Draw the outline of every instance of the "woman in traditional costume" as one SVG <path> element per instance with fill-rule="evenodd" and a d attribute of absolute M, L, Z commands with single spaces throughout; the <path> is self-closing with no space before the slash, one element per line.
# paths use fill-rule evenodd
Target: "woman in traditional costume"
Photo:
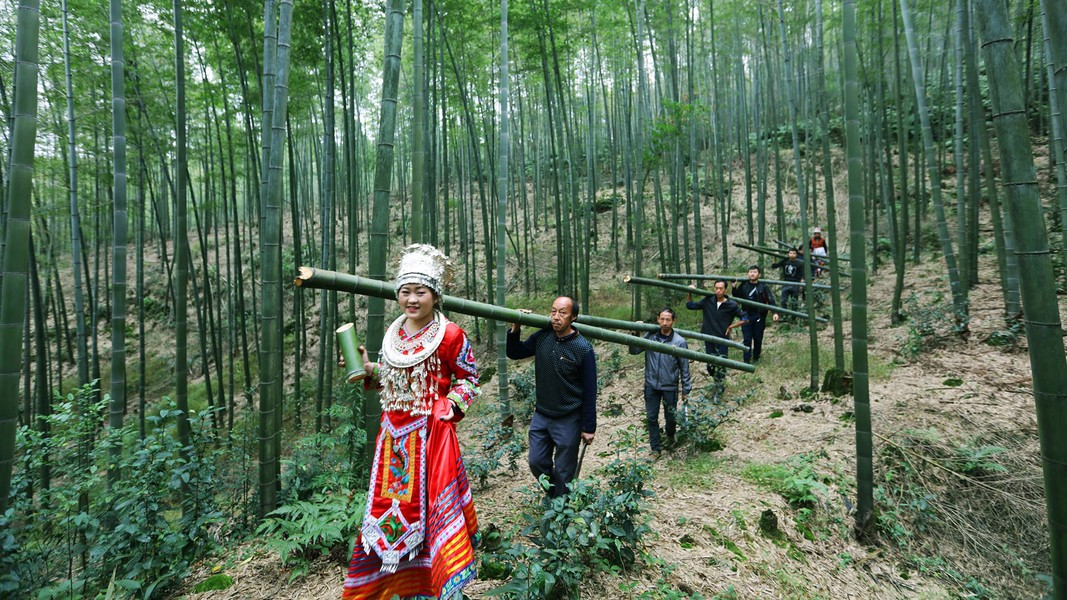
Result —
<path fill-rule="evenodd" d="M 365 513 L 360 535 L 357 539 L 344 586 L 343 599 L 448 599 L 461 597 L 461 589 L 475 577 L 473 549 L 478 539 L 476 515 L 455 429 L 474 397 L 479 393 L 477 371 L 469 340 L 464 331 L 436 309 L 453 270 L 446 256 L 432 246 L 419 244 L 406 247 L 396 279 L 397 299 L 404 313 L 393 322 L 384 336 L 380 363 L 369 362 L 365 348 L 361 347 L 367 375 L 365 386 L 379 386 L 382 407 L 381 426 L 376 443 Z"/>

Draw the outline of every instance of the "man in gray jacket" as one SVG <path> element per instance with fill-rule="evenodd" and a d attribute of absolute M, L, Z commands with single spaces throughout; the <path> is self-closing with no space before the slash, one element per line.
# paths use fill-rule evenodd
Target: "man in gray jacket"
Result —
<path fill-rule="evenodd" d="M 688 360 L 658 352 L 648 351 L 645 358 L 645 374 L 644 395 L 650 446 L 653 456 L 658 458 L 662 450 L 658 418 L 662 401 L 665 419 L 665 426 L 668 448 L 673 447 L 676 428 L 675 415 L 678 403 L 679 381 L 681 379 L 681 392 L 683 401 L 692 389 Z M 658 314 L 657 321 L 660 331 L 646 333 L 642 337 L 652 341 L 668 344 L 681 348 L 688 348 L 685 340 L 672 329 L 677 315 L 674 310 L 665 306 Z M 638 347 L 630 346 L 628 351 L 632 355 L 638 354 L 645 350 Z"/>

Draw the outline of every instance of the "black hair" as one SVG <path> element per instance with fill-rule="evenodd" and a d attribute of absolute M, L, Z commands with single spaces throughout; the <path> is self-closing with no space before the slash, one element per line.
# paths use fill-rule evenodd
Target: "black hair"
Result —
<path fill-rule="evenodd" d="M 566 299 L 570 302 L 572 310 L 572 314 L 575 319 L 579 316 L 580 312 L 580 308 L 578 303 L 574 297 L 567 295 L 561 295 L 556 299 L 562 298 Z"/>
<path fill-rule="evenodd" d="M 671 314 L 672 319 L 677 319 L 676 312 L 672 308 L 665 306 L 659 310 L 656 314 L 657 319 L 660 314 L 667 312 Z"/>
<path fill-rule="evenodd" d="M 762 273 L 762 271 L 759 265 L 754 264 L 749 266 L 748 270 L 752 270 L 754 269 L 761 273 Z"/>
<path fill-rule="evenodd" d="M 722 279 L 718 279 L 713 282 L 713 289 L 716 284 L 722 283 L 724 287 L 724 288 L 728 289 L 729 287 L 728 283 L 724 280 Z"/>

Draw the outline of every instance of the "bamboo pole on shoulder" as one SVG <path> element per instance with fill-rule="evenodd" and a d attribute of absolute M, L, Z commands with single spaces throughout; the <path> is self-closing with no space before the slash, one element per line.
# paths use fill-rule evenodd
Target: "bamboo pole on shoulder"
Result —
<path fill-rule="evenodd" d="M 661 279 L 702 280 L 709 280 L 716 281 L 720 280 L 729 281 L 747 281 L 748 277 L 717 275 L 719 274 L 695 274 L 673 273 L 661 273 L 656 276 Z M 787 285 L 804 286 L 804 281 L 790 281 L 760 278 L 759 282 L 771 285 Z M 812 287 L 816 289 L 832 289 L 830 285 L 813 283 Z"/>
<path fill-rule="evenodd" d="M 690 293 L 694 293 L 706 296 L 711 296 L 715 294 L 712 290 L 693 288 L 678 284 L 652 279 L 630 276 L 624 276 L 623 281 L 630 284 L 648 285 Z M 805 319 L 809 316 L 801 312 L 744 299 L 738 298 L 734 296 L 730 296 L 734 301 L 743 306 L 748 306 L 768 310 L 773 312 L 795 316 Z M 826 323 L 828 319 L 821 317 L 814 317 L 816 321 Z"/>
<path fill-rule="evenodd" d="M 395 299 L 395 291 L 389 283 L 338 272 L 301 266 L 294 282 L 295 287 L 314 289 L 327 289 L 385 299 Z M 683 349 L 634 336 L 604 329 L 579 322 L 581 334 L 587 338 L 641 348 L 695 361 L 754 373 L 754 366 L 738 361 L 726 359 L 696 351 Z M 540 328 L 550 328 L 548 317 L 447 295 L 441 295 L 441 306 L 451 312 Z"/>
<path fill-rule="evenodd" d="M 659 325 L 652 323 L 634 322 L 582 314 L 577 319 L 578 324 L 585 324 L 605 328 L 627 329 L 633 331 L 651 332 L 660 330 Z M 729 339 L 674 327 L 673 331 L 685 338 L 695 339 L 723 345 L 742 350 L 748 349 L 743 344 Z"/>

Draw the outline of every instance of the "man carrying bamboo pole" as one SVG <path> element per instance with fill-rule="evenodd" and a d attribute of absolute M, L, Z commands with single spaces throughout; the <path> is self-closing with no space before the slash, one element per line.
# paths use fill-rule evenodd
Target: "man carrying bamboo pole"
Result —
<path fill-rule="evenodd" d="M 761 356 L 763 339 L 766 326 L 767 309 L 753 306 L 746 306 L 746 323 L 742 325 L 743 342 L 746 347 L 744 354 L 744 363 L 758 362 Z M 774 294 L 765 283 L 759 281 L 761 270 L 758 265 L 751 265 L 748 271 L 748 280 L 735 285 L 732 290 L 732 294 L 736 297 L 772 306 L 776 305 Z M 772 316 L 776 323 L 779 319 L 777 312 Z"/>
<path fill-rule="evenodd" d="M 792 283 L 783 287 L 781 294 L 782 308 L 797 310 L 799 306 L 799 300 L 803 291 L 803 263 L 799 260 L 797 249 L 790 247 L 786 258 L 772 264 L 771 268 L 782 268 L 782 279 Z"/>
<path fill-rule="evenodd" d="M 675 415 L 677 410 L 679 386 L 684 403 L 692 388 L 688 361 L 687 359 L 649 350 L 645 355 L 645 371 L 644 396 L 650 447 L 654 458 L 660 458 L 662 447 L 658 418 L 662 401 L 665 420 L 666 446 L 669 451 L 675 444 L 676 422 Z M 652 341 L 688 349 L 687 342 L 673 328 L 676 317 L 675 311 L 668 307 L 663 307 L 658 314 L 657 323 L 661 329 L 657 331 L 645 333 L 642 337 Z M 630 355 L 635 355 L 644 351 L 641 347 L 631 346 L 627 349 Z"/>
<path fill-rule="evenodd" d="M 692 301 L 692 291 L 687 296 L 686 308 L 692 310 L 703 310 L 701 332 L 723 338 L 729 337 L 730 330 L 744 324 L 744 315 L 739 305 L 734 301 L 726 296 L 726 281 L 719 280 L 714 283 L 715 296 L 705 296 L 698 302 Z M 726 345 L 705 341 L 707 353 L 724 358 L 728 358 L 728 349 Z M 725 368 L 707 364 L 708 373 L 714 377 L 716 383 L 723 384 L 725 377 Z M 696 290 L 695 285 L 689 285 L 691 289 Z M 734 319 L 742 319 L 736 323 Z"/>
<path fill-rule="evenodd" d="M 578 304 L 570 296 L 560 296 L 554 301 L 549 315 L 550 328 L 537 331 L 524 341 L 520 340 L 520 324 L 513 323 L 507 335 L 506 355 L 512 359 L 535 357 L 535 379 L 536 395 L 535 410 L 530 422 L 528 459 L 531 471 L 536 478 L 547 475 L 550 483 L 548 495 L 556 498 L 567 493 L 567 484 L 576 477 L 579 443 L 589 444 L 595 439 L 597 376 L 595 355 L 591 345 L 573 326 L 579 312 Z"/>

